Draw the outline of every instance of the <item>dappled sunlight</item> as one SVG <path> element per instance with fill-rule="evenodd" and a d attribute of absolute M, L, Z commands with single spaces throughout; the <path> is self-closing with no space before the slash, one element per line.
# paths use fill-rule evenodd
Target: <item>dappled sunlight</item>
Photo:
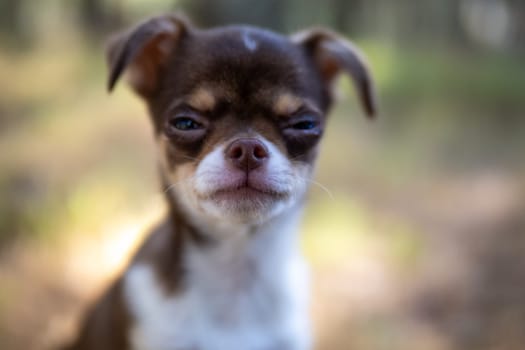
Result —
<path fill-rule="evenodd" d="M 68 239 L 65 250 L 64 273 L 65 281 L 81 295 L 87 292 L 99 292 L 107 283 L 107 279 L 114 276 L 126 266 L 131 256 L 142 242 L 148 229 L 154 226 L 160 218 L 163 211 L 163 201 L 154 201 L 149 208 L 141 213 L 129 214 L 119 218 L 112 222 L 105 222 L 102 229 L 98 230 L 93 234 L 77 234 L 72 238 Z M 83 285 L 78 284 L 79 280 L 84 281 Z M 89 285 L 89 291 L 84 287 Z"/>

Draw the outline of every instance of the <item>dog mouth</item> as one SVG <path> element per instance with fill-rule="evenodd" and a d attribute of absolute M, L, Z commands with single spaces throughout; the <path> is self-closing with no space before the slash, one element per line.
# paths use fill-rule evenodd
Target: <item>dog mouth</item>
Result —
<path fill-rule="evenodd" d="M 204 199 L 209 199 L 220 202 L 224 201 L 244 203 L 249 202 L 274 201 L 282 200 L 286 199 L 289 195 L 288 193 L 277 189 L 270 185 L 266 184 L 260 184 L 255 181 L 249 181 L 247 178 L 245 181 L 236 184 L 224 186 L 204 196 L 200 196 Z"/>
<path fill-rule="evenodd" d="M 215 199 L 230 200 L 241 200 L 246 201 L 255 200 L 259 200 L 262 198 L 266 198 L 278 200 L 279 199 L 283 199 L 287 197 L 286 193 L 277 191 L 270 188 L 258 188 L 252 185 L 247 184 L 228 188 L 223 188 L 216 191 L 210 196 Z"/>

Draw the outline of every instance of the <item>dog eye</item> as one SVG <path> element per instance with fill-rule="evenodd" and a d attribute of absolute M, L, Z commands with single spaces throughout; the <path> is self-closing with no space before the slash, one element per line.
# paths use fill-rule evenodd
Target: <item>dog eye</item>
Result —
<path fill-rule="evenodd" d="M 304 113 L 291 118 L 285 128 L 286 129 L 292 132 L 311 132 L 320 127 L 320 122 L 316 116 L 308 113 L 304 114 Z"/>
<path fill-rule="evenodd" d="M 318 125 L 313 121 L 309 120 L 306 120 L 302 121 L 292 124 L 292 128 L 298 130 L 310 130 L 316 127 Z"/>
<path fill-rule="evenodd" d="M 190 130 L 201 129 L 203 126 L 199 123 L 192 119 L 188 117 L 177 117 L 170 121 L 170 125 L 175 128 L 179 130 L 185 131 Z"/>
<path fill-rule="evenodd" d="M 201 139 L 206 135 L 207 125 L 206 119 L 194 112 L 183 111 L 176 114 L 175 113 L 167 118 L 164 125 L 164 131 L 165 135 L 177 142 L 181 143 L 197 141 Z"/>
<path fill-rule="evenodd" d="M 323 131 L 322 128 L 322 118 L 314 113 L 304 112 L 291 117 L 283 126 L 282 133 L 289 142 L 303 145 L 307 144 L 309 139 L 312 143 L 320 137 Z"/>

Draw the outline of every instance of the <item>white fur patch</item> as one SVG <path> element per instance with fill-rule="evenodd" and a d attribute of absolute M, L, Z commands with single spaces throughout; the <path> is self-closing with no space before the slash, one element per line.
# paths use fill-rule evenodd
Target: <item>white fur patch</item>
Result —
<path fill-rule="evenodd" d="M 185 254 L 187 277 L 183 291 L 179 294 L 167 296 L 159 285 L 151 265 L 141 264 L 132 266 L 125 278 L 126 299 L 136 320 L 131 335 L 131 342 L 134 350 L 230 350 L 234 349 L 253 350 L 304 350 L 310 348 L 307 302 L 307 277 L 306 270 L 299 252 L 295 230 L 299 214 L 298 209 L 276 218 L 250 235 L 231 236 L 212 247 L 199 247 L 189 246 Z"/>
<path fill-rule="evenodd" d="M 231 140 L 226 141 L 218 145 L 200 161 L 196 169 L 190 168 L 187 164 L 177 168 L 170 179 L 175 185 L 171 188 L 171 192 L 177 199 L 192 222 L 199 226 L 202 230 L 216 234 L 227 233 L 233 229 L 238 230 L 242 223 L 261 223 L 289 209 L 302 199 L 308 189 L 308 181 L 311 175 L 311 166 L 303 163 L 292 163 L 279 150 L 275 145 L 260 135 L 250 135 L 263 143 L 269 152 L 269 158 L 264 170 L 260 175 L 265 177 L 265 181 L 276 191 L 288 194 L 284 198 L 271 202 L 267 205 L 248 213 L 240 211 L 235 207 L 235 203 L 218 203 L 209 197 L 216 191 L 224 188 L 232 179 L 225 175 L 230 170 L 224 155 L 225 148 L 230 144 Z"/>
<path fill-rule="evenodd" d="M 257 49 L 258 45 L 257 41 L 252 37 L 248 31 L 243 31 L 242 36 L 243 42 L 245 46 L 250 52 L 254 52 Z"/>

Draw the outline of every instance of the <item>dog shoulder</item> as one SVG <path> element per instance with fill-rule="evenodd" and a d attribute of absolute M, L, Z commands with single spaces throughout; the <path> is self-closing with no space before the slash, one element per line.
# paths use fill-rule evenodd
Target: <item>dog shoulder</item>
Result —
<path fill-rule="evenodd" d="M 88 350 L 95 349 L 99 350 L 130 349 L 129 336 L 136 318 L 133 312 L 133 307 L 130 303 L 130 293 L 137 293 L 141 291 L 149 291 L 162 288 L 157 282 L 145 283 L 138 288 L 130 290 L 127 276 L 134 271 L 135 266 L 150 266 L 152 271 L 157 271 L 162 274 L 170 273 L 162 267 L 168 265 L 177 267 L 172 262 L 175 257 L 167 252 L 170 241 L 171 225 L 170 221 L 166 220 L 155 228 L 147 237 L 134 256 L 126 272 L 113 283 L 88 311 L 81 324 L 79 332 L 74 342 L 63 348 L 63 350 Z M 151 277 L 151 281 L 160 279 Z M 172 288 L 168 284 L 165 289 Z"/>
<path fill-rule="evenodd" d="M 73 343 L 64 348 L 64 350 L 87 350 L 96 349 L 98 350 L 129 349 L 128 336 L 128 330 L 131 323 L 131 317 L 123 296 L 123 283 L 122 279 L 118 279 L 106 292 L 98 302 L 92 306 L 82 324 L 79 334 Z"/>

